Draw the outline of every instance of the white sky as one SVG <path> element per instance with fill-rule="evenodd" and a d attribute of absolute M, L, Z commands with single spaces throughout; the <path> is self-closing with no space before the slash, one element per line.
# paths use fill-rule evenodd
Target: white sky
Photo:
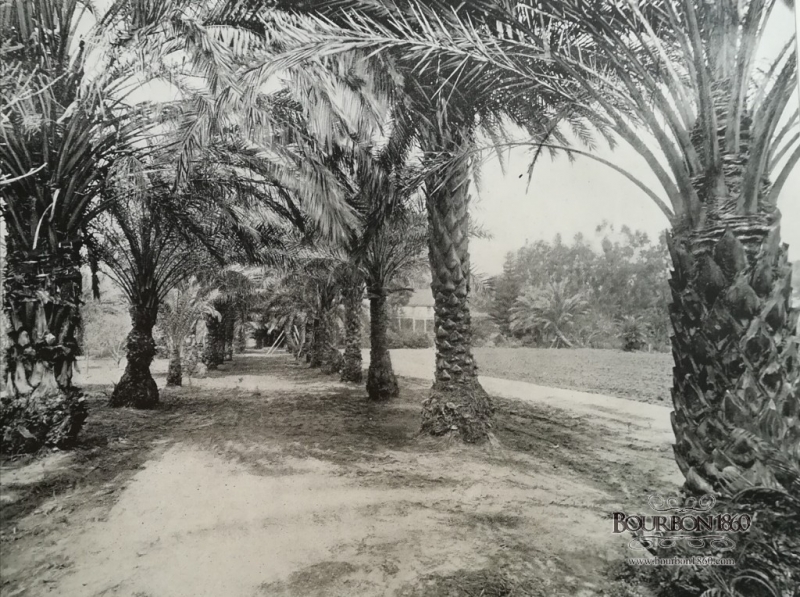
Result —
<path fill-rule="evenodd" d="M 589 239 L 595 238 L 595 227 L 605 219 L 619 228 L 624 225 L 647 232 L 654 241 L 668 225 L 666 218 L 650 199 L 638 187 L 610 168 L 588 158 L 578 157 L 573 164 L 563 155 L 552 161 L 544 156 L 535 169 L 527 194 L 527 153 L 523 150 L 513 151 L 504 175 L 497 160 L 485 165 L 481 174 L 481 184 L 472 211 L 474 216 L 493 236 L 491 240 L 473 239 L 470 243 L 471 261 L 476 270 L 487 275 L 499 274 L 506 253 L 524 245 L 526 241 L 550 240 L 559 232 L 565 241 L 569 241 L 580 231 Z M 800 259 L 800 168 L 796 167 L 781 194 L 778 205 L 782 215 L 782 238 L 790 247 L 790 259 Z M 613 152 L 606 150 L 599 155 L 629 169 L 654 189 L 659 189 L 649 169 L 633 150 L 620 146 Z"/>
<path fill-rule="evenodd" d="M 579 231 L 588 239 L 595 239 L 595 227 L 605 219 L 619 228 L 624 225 L 647 232 L 653 241 L 668 225 L 665 216 L 641 190 L 617 172 L 591 159 L 578 156 L 572 165 L 564 155 L 551 162 L 548 156 L 541 156 L 526 194 L 528 153 L 521 149 L 512 151 L 504 174 L 497 159 L 484 165 L 481 172 L 481 183 L 472 210 L 473 216 L 494 237 L 490 240 L 473 239 L 470 243 L 471 262 L 476 270 L 487 275 L 500 274 L 505 254 L 524 245 L 526 241 L 551 240 L 557 232 L 568 242 Z M 778 206 L 782 214 L 782 238 L 790 247 L 790 260 L 800 259 L 800 167 L 795 167 L 780 196 Z M 620 145 L 615 151 L 605 150 L 597 154 L 630 171 L 666 199 L 645 162 L 629 147 Z M 778 4 L 763 43 L 765 52 L 775 51 L 784 45 L 794 26 L 794 17 L 784 5 Z"/>

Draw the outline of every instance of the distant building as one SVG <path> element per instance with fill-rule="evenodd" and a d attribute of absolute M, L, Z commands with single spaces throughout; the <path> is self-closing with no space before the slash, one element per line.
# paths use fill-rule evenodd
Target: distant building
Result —
<path fill-rule="evenodd" d="M 396 324 L 397 328 L 403 330 L 407 329 L 424 332 L 433 331 L 434 309 L 434 298 L 430 288 L 414 289 L 411 297 L 406 305 L 399 308 L 397 312 Z"/>
<path fill-rule="evenodd" d="M 434 329 L 434 298 L 431 289 L 428 287 L 414 290 L 407 304 L 397 310 L 396 319 L 392 322 L 396 329 L 426 332 L 432 333 Z M 471 308 L 471 317 L 473 321 L 488 318 L 488 314 Z"/>

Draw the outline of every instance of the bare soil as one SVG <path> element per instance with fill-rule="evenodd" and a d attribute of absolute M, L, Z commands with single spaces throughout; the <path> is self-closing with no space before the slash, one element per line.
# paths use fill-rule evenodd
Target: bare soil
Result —
<path fill-rule="evenodd" d="M 420 407 L 429 382 L 401 379 L 401 397 L 388 404 L 370 404 L 362 387 L 341 384 L 286 357 L 245 356 L 188 388 L 163 390 L 161 409 L 147 412 L 107 408 L 108 385 L 91 385 L 90 417 L 79 446 L 69 453 L 51 453 L 0 462 L 4 500 L 0 500 L 0 592 L 3 596 L 260 597 L 395 595 L 406 597 L 647 595 L 615 577 L 614 569 L 629 555 L 629 538 L 611 534 L 613 510 L 643 511 L 650 493 L 674 493 L 680 479 L 667 442 L 629 433 L 629 425 L 547 406 L 497 399 L 496 445 L 466 446 L 418 436 Z M 96 375 L 84 371 L 85 379 L 104 383 L 99 369 Z"/>
<path fill-rule="evenodd" d="M 599 393 L 626 399 L 671 406 L 671 396 L 673 359 L 670 353 L 626 352 L 619 350 L 584 348 L 564 349 L 510 348 L 475 348 L 474 353 L 481 375 L 568 389 Z"/>

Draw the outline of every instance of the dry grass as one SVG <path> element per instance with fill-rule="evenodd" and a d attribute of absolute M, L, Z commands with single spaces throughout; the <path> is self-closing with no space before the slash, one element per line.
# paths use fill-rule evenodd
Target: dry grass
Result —
<path fill-rule="evenodd" d="M 670 390 L 672 383 L 672 355 L 664 353 L 625 352 L 616 350 L 593 349 L 475 348 L 474 354 L 482 375 L 532 383 L 539 385 L 598 393 L 656 404 L 671 405 Z"/>

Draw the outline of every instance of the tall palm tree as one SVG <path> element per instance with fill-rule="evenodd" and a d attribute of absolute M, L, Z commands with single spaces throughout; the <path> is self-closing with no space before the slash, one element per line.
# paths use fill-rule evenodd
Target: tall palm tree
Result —
<path fill-rule="evenodd" d="M 482 60 L 464 54 L 464 60 L 433 60 L 430 68 L 416 69 L 417 61 L 426 60 L 428 49 L 412 40 L 426 33 L 418 12 L 436 13 L 437 24 L 445 31 L 460 18 L 468 19 L 476 27 L 492 29 L 497 23 L 495 2 L 478 0 L 453 6 L 445 2 L 354 2 L 345 7 L 338 1 L 306 3 L 264 3 L 257 0 L 232 0 L 228 3 L 230 17 L 245 24 L 251 18 L 272 23 L 280 40 L 280 54 L 251 71 L 250 81 L 256 86 L 275 73 L 302 64 L 325 64 L 333 54 L 353 53 L 384 75 L 380 89 L 393 109 L 394 151 L 405 152 L 412 146 L 421 149 L 428 174 L 425 178 L 430 234 L 429 254 L 436 305 L 435 320 L 437 357 L 435 378 L 430 397 L 423 406 L 423 429 L 434 434 L 455 434 L 470 442 L 488 438 L 492 413 L 490 399 L 479 385 L 470 347 L 471 325 L 467 300 L 469 293 L 468 211 L 470 178 L 477 162 L 470 155 L 479 131 L 484 131 L 491 139 L 500 140 L 502 120 L 524 127 L 536 138 L 546 133 L 563 141 L 563 135 L 551 126 L 552 118 L 571 118 L 573 112 L 582 112 L 580 103 L 571 102 L 568 110 L 563 109 L 565 95 L 548 83 L 553 77 L 544 77 L 536 93 L 518 87 L 503 73 L 491 80 L 480 77 Z"/>
<path fill-rule="evenodd" d="M 186 241 L 174 221 L 164 215 L 165 193 L 152 189 L 146 189 L 140 198 L 128 193 L 126 198 L 117 198 L 109 211 L 109 221 L 103 223 L 102 239 L 96 248 L 99 258 L 107 265 L 111 276 L 129 299 L 132 325 L 126 344 L 127 364 L 122 377 L 110 397 L 111 406 L 131 406 L 137 408 L 154 408 L 159 402 L 158 389 L 149 369 L 156 352 L 152 332 L 157 320 L 159 309 L 169 291 L 191 275 L 197 248 L 186 246 Z"/>
<path fill-rule="evenodd" d="M 74 334 L 79 322 L 81 250 L 88 225 L 110 205 L 102 196 L 109 169 L 119 156 L 135 154 L 154 124 L 152 106 L 131 104 L 129 93 L 143 82 L 163 74 L 163 59 L 167 53 L 184 52 L 187 67 L 208 66 L 226 49 L 193 26 L 191 19 L 181 19 L 179 3 L 116 2 L 104 14 L 95 13 L 95 3 L 78 0 L 34 0 L 0 5 L 0 38 L 9 45 L 3 61 L 30 83 L 28 92 L 3 105 L 0 120 L 0 169 L 3 173 L 3 216 L 8 226 L 8 254 L 4 309 L 10 318 L 6 356 L 9 368 L 2 384 L 10 410 L 24 418 L 50 422 L 29 435 L 41 435 L 40 442 L 26 441 L 27 447 L 70 441 L 78 431 L 85 413 L 79 392 L 72 384 L 72 369 L 78 349 Z M 14 429 L 26 427 L 3 421 L 4 431 L 18 437 Z"/>
<path fill-rule="evenodd" d="M 402 280 L 426 266 L 425 253 L 427 246 L 428 232 L 426 219 L 420 208 L 414 209 L 414 204 L 406 204 L 403 209 L 396 209 L 369 240 L 362 263 L 370 306 L 370 365 L 368 370 L 367 387 L 368 396 L 373 400 L 382 401 L 398 395 L 399 389 L 392 365 L 387 336 L 388 324 L 388 298 Z"/>
<path fill-rule="evenodd" d="M 676 458 L 691 490 L 733 492 L 758 485 L 795 491 L 800 480 L 800 460 L 795 448 L 800 435 L 796 324 L 799 312 L 790 305 L 791 271 L 780 236 L 777 201 L 800 156 L 797 112 L 788 107 L 796 91 L 797 61 L 792 38 L 760 68 L 760 52 L 769 21 L 778 3 L 773 0 L 701 3 L 690 0 L 603 3 L 563 0 L 556 2 L 521 2 L 494 14 L 504 27 L 488 28 L 451 10 L 449 22 L 421 9 L 416 23 L 397 22 L 390 28 L 350 15 L 353 45 L 401 47 L 420 52 L 416 65 L 430 70 L 442 63 L 471 64 L 470 75 L 488 81 L 503 81 L 519 90 L 540 90 L 547 68 L 581 87 L 583 103 L 606 128 L 640 154 L 659 181 L 660 189 L 652 189 L 632 173 L 616 167 L 653 200 L 671 222 L 673 352 L 675 359 L 673 394 Z M 562 148 L 564 144 L 551 137 L 538 146 Z M 574 89 L 553 83 L 556 92 L 569 96 Z"/>
<path fill-rule="evenodd" d="M 169 362 L 166 382 L 167 386 L 181 386 L 183 379 L 183 360 L 186 341 L 199 322 L 207 315 L 219 317 L 219 313 L 212 308 L 211 301 L 215 296 L 215 289 L 211 286 L 200 283 L 196 277 L 192 277 L 171 289 L 162 304 L 158 316 L 158 325 L 166 337 L 169 353 Z"/>
<path fill-rule="evenodd" d="M 669 245 L 673 264 L 671 318 L 673 327 L 675 455 L 690 489 L 734 493 L 757 485 L 795 491 L 800 483 L 800 455 L 795 451 L 800 435 L 796 414 L 800 408 L 800 369 L 797 365 L 797 310 L 790 304 L 791 274 L 786 245 L 781 244 L 778 198 L 800 155 L 797 110 L 787 109 L 796 92 L 797 60 L 792 39 L 768 61 L 763 71 L 758 68 L 758 52 L 776 2 L 750 1 L 734 8 L 727 3 L 699 4 L 687 0 L 628 7 L 615 13 L 593 9 L 587 14 L 567 3 L 559 17 L 588 37 L 614 77 L 602 79 L 574 52 L 555 57 L 594 93 L 598 108 L 612 123 L 616 132 L 642 154 L 658 177 L 671 206 L 672 233 Z M 644 134 L 652 135 L 668 166 L 663 167 L 645 143 Z M 625 117 L 625 109 L 641 114 L 637 122 Z"/>

